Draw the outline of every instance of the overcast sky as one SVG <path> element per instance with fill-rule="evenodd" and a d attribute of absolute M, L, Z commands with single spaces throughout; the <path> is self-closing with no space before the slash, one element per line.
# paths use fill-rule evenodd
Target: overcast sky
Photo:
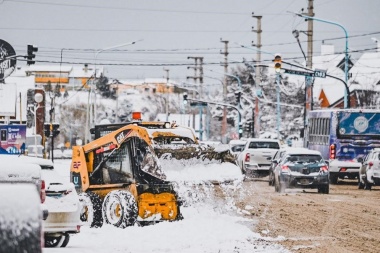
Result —
<path fill-rule="evenodd" d="M 39 47 L 35 63 L 41 65 L 54 63 L 59 64 L 62 56 L 62 64 L 74 63 L 81 65 L 85 63 L 94 64 L 97 51 L 97 64 L 105 66 L 107 77 L 122 79 L 149 78 L 165 78 L 167 73 L 164 69 L 169 69 L 170 79 L 186 82 L 186 77 L 194 74 L 194 70 L 186 68 L 195 61 L 187 57 L 204 57 L 204 75 L 222 79 L 224 75 L 209 70 L 223 72 L 223 67 L 219 64 L 225 60 L 220 51 L 225 48 L 220 39 L 229 41 L 229 55 L 230 67 L 236 67 L 238 62 L 242 62 L 243 57 L 250 61 L 256 58 L 256 52 L 254 46 L 250 49 L 240 48 L 239 44 L 251 47 L 252 40 L 256 42 L 257 34 L 251 31 L 254 25 L 256 30 L 257 19 L 252 18 L 252 12 L 262 16 L 262 50 L 269 53 L 262 55 L 263 63 L 271 65 L 273 57 L 270 53 L 281 53 L 283 58 L 303 60 L 301 51 L 291 32 L 295 29 L 307 31 L 307 21 L 290 13 L 295 12 L 307 11 L 308 0 L 193 0 L 189 1 L 175 0 L 149 0 L 137 1 L 115 0 L 102 1 L 98 0 L 68 0 L 64 1 L 44 0 L 0 0 L 0 38 L 11 44 L 18 54 L 26 54 L 27 44 L 33 44 Z M 372 38 L 380 38 L 380 0 L 314 0 L 315 17 L 339 23 L 345 27 L 349 36 L 349 49 L 359 51 L 377 47 Z M 344 31 L 339 26 L 314 21 L 314 55 L 319 55 L 322 39 L 326 43 L 335 45 L 336 52 L 343 52 L 345 48 Z M 104 49 L 142 39 L 136 44 L 112 50 L 99 51 Z M 303 50 L 307 51 L 306 35 L 300 34 Z M 206 77 L 204 83 L 214 83 L 218 81 Z M 17 65 L 26 65 L 20 59 Z"/>

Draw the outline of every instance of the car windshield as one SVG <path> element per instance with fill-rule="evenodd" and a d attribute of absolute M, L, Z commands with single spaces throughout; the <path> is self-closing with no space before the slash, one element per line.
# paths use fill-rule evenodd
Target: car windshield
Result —
<path fill-rule="evenodd" d="M 253 141 L 255 142 L 250 142 L 249 147 L 249 149 L 256 149 L 263 148 L 278 149 L 280 148 L 278 143 L 276 142 L 261 142 Z"/>
<path fill-rule="evenodd" d="M 234 152 L 241 152 L 244 148 L 245 145 L 244 144 L 242 145 L 236 145 L 231 147 L 231 150 Z"/>
<path fill-rule="evenodd" d="M 320 162 L 323 160 L 321 156 L 319 155 L 302 154 L 299 154 L 295 155 L 291 155 L 287 157 L 285 161 L 287 162 L 298 163 L 315 163 Z"/>

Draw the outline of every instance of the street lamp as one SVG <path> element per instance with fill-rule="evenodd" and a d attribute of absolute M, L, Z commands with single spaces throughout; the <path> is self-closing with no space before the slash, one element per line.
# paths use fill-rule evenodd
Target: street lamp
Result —
<path fill-rule="evenodd" d="M 35 102 L 36 102 L 33 109 L 32 113 L 34 114 L 34 120 L 35 118 L 34 125 L 34 134 L 35 144 L 34 148 L 35 152 L 35 156 L 37 157 L 37 150 L 38 152 L 37 145 L 37 111 L 40 107 L 39 102 L 40 104 L 43 100 L 44 99 L 42 94 L 40 93 L 36 93 L 34 97 Z"/>
<path fill-rule="evenodd" d="M 304 110 L 304 130 L 306 129 L 308 120 L 307 114 L 308 114 L 308 107 L 307 105 L 309 100 L 310 102 L 311 100 L 309 109 L 310 107 L 312 110 L 313 102 L 313 94 L 312 90 L 310 77 L 306 76 L 305 77 L 305 90 L 304 88 L 305 94 L 305 100 L 304 105 L 305 103 Z M 296 39 L 300 49 L 304 57 L 305 62 L 305 66 L 307 63 L 307 58 L 301 45 L 299 38 L 299 33 L 301 33 L 297 30 L 293 30 L 292 33 L 293 35 Z"/>
<path fill-rule="evenodd" d="M 301 14 L 297 13 L 296 14 L 297 16 L 305 18 L 307 20 L 309 19 L 318 21 L 334 25 L 338 26 L 343 29 L 343 30 L 345 34 L 345 76 L 345 83 L 348 83 L 348 34 L 346 29 L 341 24 L 334 22 L 317 18 Z M 347 108 L 348 100 L 349 98 L 346 97 L 350 94 L 346 94 L 347 91 L 345 89 L 344 104 L 344 108 Z"/>
<path fill-rule="evenodd" d="M 94 90 L 93 85 L 90 85 L 90 89 L 88 97 L 87 109 L 86 114 L 86 120 L 85 139 L 85 144 L 87 144 L 89 128 L 89 123 L 90 105 L 89 107 L 90 101 L 90 97 L 91 95 L 95 97 L 94 98 L 92 101 L 94 102 L 93 108 L 94 106 L 94 114 L 93 124 L 97 123 L 96 122 L 96 94 L 95 94 Z M 97 58 L 100 53 L 109 50 L 119 48 L 121 47 L 135 44 L 135 43 L 143 40 L 136 40 L 138 41 L 134 41 L 122 44 L 109 47 L 102 49 L 97 51 L 95 55 L 95 62 L 94 77 L 94 81 L 96 80 L 97 76 Z M 91 93 L 93 93 L 94 91 L 94 94 Z"/>

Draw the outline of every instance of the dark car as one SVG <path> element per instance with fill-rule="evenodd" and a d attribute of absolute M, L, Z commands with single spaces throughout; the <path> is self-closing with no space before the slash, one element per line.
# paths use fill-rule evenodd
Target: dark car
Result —
<path fill-rule="evenodd" d="M 297 150 L 307 150 L 309 149 L 301 148 L 287 147 L 283 147 L 278 150 L 271 161 L 271 164 L 269 168 L 269 184 L 270 186 L 274 186 L 274 170 L 281 159 L 287 152 L 293 152 Z"/>
<path fill-rule="evenodd" d="M 288 188 L 301 188 L 318 189 L 318 193 L 329 194 L 329 174 L 328 165 L 326 164 L 319 151 L 307 150 L 303 149 L 303 150 L 298 149 L 293 151 L 288 151 L 281 159 L 274 170 L 274 184 L 276 192 L 284 192 Z"/>

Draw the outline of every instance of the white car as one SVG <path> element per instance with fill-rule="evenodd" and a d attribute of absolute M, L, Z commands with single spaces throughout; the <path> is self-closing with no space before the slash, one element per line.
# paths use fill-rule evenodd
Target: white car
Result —
<path fill-rule="evenodd" d="M 12 160 L 16 163 L 38 164 L 41 168 L 41 177 L 45 183 L 46 198 L 44 204 L 48 211 L 48 217 L 43 223 L 43 227 L 45 243 L 45 247 L 64 247 L 68 244 L 71 234 L 79 233 L 82 223 L 80 219 L 80 213 L 81 207 L 78 195 L 73 184 L 67 181 L 54 170 L 54 165 L 51 160 L 25 156 L 12 156 Z"/>
<path fill-rule="evenodd" d="M 248 138 L 243 151 L 239 155 L 237 159 L 238 165 L 241 169 L 244 174 L 248 174 L 254 177 L 261 177 L 269 175 L 269 169 L 271 164 L 271 160 L 274 155 L 280 148 L 280 144 L 279 140 L 274 139 L 258 138 Z"/>
<path fill-rule="evenodd" d="M 72 157 L 72 151 L 73 153 L 72 149 L 67 149 L 63 150 L 62 156 L 63 154 L 62 158 L 67 159 L 71 159 Z"/>
<path fill-rule="evenodd" d="M 359 189 L 363 189 L 370 190 L 373 188 L 371 187 L 375 185 L 379 186 L 380 184 L 380 148 L 376 148 L 372 150 L 371 150 L 365 158 L 359 172 Z"/>
<path fill-rule="evenodd" d="M 331 184 L 336 184 L 338 183 L 338 179 L 346 179 L 344 178 L 353 179 L 358 178 L 359 174 L 359 170 L 362 165 L 362 164 L 355 159 L 350 159 L 352 158 L 345 159 L 342 157 L 338 157 L 338 159 L 334 159 L 329 161 L 330 181 Z"/>

